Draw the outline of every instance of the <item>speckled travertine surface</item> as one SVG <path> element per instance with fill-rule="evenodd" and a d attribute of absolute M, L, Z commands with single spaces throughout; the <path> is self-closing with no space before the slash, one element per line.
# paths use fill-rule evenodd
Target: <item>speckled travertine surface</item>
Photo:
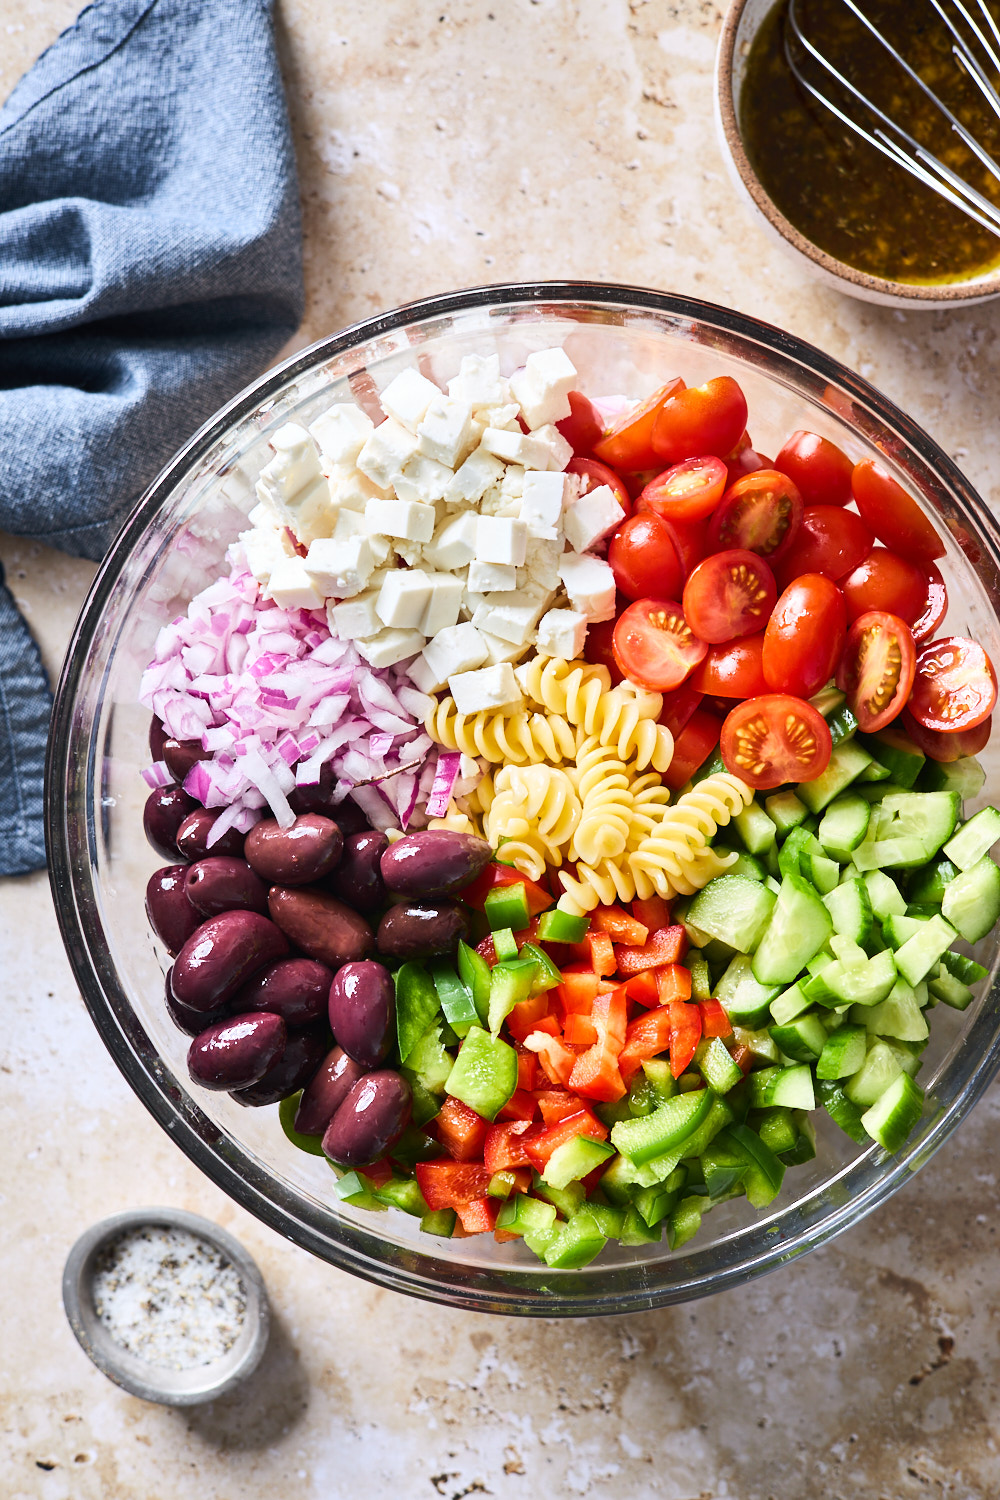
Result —
<path fill-rule="evenodd" d="M 312 1259 L 237 1209 L 190 1166 L 135 1099 L 98 1043 L 63 958 L 44 875 L 0 883 L 0 1204 L 0 1496 L 8 1500 L 263 1500 L 275 1497 L 397 1497 L 662 1496 L 666 1500 L 985 1500 L 1000 1494 L 996 1433 L 1000 1406 L 1000 1278 L 995 1144 L 1000 1098 L 994 1089 L 947 1149 L 883 1211 L 829 1247 L 747 1289 L 648 1316 L 548 1325 L 457 1314 L 377 1291 Z M 711 71 L 721 9 L 709 0 L 441 0 L 279 0 L 279 39 L 299 149 L 306 232 L 308 313 L 297 345 L 408 299 L 478 282 L 566 276 L 641 283 L 725 302 L 792 329 L 859 370 L 922 422 L 996 505 L 1000 500 L 997 430 L 1000 303 L 949 313 L 905 314 L 868 307 L 816 286 L 750 225 L 725 176 L 712 128 Z M 66 1327 L 58 1289 L 69 1245 L 98 1216 L 155 1200 L 200 1211 L 235 1231 L 259 1261 L 272 1295 L 277 1329 L 262 1367 L 244 1390 L 198 1412 L 171 1412 L 128 1398 L 91 1367 Z M 0 556 L 55 672 L 94 568 L 5 536 Z M 0 0 L 0 86 L 5 91 L 76 12 L 74 0 Z"/>

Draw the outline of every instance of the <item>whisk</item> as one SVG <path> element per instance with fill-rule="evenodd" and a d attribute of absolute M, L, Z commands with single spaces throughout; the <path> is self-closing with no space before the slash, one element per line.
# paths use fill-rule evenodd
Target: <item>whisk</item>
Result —
<path fill-rule="evenodd" d="M 856 87 L 812 44 L 802 30 L 796 12 L 797 0 L 789 0 L 788 15 L 789 31 L 797 44 L 869 114 L 870 130 L 809 82 L 798 66 L 786 35 L 785 49 L 787 62 L 799 85 L 857 135 L 991 233 L 1000 236 L 1000 209 L 898 124 Z M 1000 75 L 1000 30 L 983 0 L 976 0 L 986 32 L 962 0 L 951 0 L 953 14 L 949 14 L 941 0 L 928 0 L 952 38 L 952 56 L 979 89 L 989 107 L 1000 120 L 1000 97 L 974 49 L 978 46 L 995 75 Z M 1000 168 L 994 158 L 891 44 L 853 0 L 825 0 L 844 5 L 917 86 L 999 184 Z M 958 20 L 966 25 L 965 35 L 959 28 Z M 903 0 L 907 4 L 916 4 L 919 0 Z"/>

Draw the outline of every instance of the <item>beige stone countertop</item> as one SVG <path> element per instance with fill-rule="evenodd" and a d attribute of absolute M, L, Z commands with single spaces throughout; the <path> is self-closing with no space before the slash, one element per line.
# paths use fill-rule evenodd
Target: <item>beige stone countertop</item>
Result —
<path fill-rule="evenodd" d="M 230 1500 L 575 1496 L 677 1500 L 974 1500 L 1000 1495 L 1000 1277 L 996 1148 L 1000 1096 L 994 1088 L 947 1148 L 885 1208 L 830 1246 L 744 1289 L 647 1316 L 542 1324 L 456 1313 L 377 1290 L 310 1257 L 238 1209 L 189 1164 L 142 1108 L 104 1051 L 79 998 L 61 948 L 44 874 L 0 883 L 0 1152 L 0 1414 L 0 1498 L 11 1500 Z M 779 254 L 748 220 L 726 177 L 712 126 L 712 66 L 722 7 L 702 0 L 278 0 L 278 35 L 296 133 L 305 216 L 308 309 L 297 347 L 359 318 L 426 294 L 492 281 L 571 277 L 638 283 L 726 303 L 796 332 L 861 372 L 924 424 L 995 506 L 999 503 L 1000 303 L 933 314 L 876 309 L 824 289 Z M 242 1391 L 199 1410 L 171 1411 L 127 1397 L 91 1366 L 71 1336 L 59 1299 L 62 1264 L 76 1235 L 104 1214 L 156 1201 L 199 1211 L 234 1231 L 261 1264 L 277 1320 L 265 1363 Z M 7 536 L 0 547 L 10 583 L 55 673 L 94 568 Z M 0 0 L 0 85 L 4 93 L 76 12 L 76 0 Z"/>

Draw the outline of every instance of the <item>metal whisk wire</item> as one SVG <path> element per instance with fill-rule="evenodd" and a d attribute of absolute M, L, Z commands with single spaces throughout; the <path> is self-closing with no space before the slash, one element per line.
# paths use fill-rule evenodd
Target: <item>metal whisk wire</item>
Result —
<path fill-rule="evenodd" d="M 788 27 L 797 44 L 833 79 L 886 127 L 869 130 L 838 106 L 804 76 L 793 55 L 787 34 L 785 42 L 786 61 L 800 86 L 856 134 L 990 232 L 1000 237 L 1000 209 L 927 149 L 856 87 L 812 44 L 802 30 L 796 12 L 797 0 L 789 0 Z M 874 25 L 853 0 L 840 0 L 920 89 L 999 184 L 1000 165 Z M 973 81 L 1000 120 L 1000 96 L 940 0 L 928 0 L 953 37 L 952 53 L 957 63 Z M 1000 30 L 983 0 L 976 2 L 995 40 L 995 45 L 988 40 L 962 0 L 950 1 L 977 40 L 995 73 L 1000 74 Z"/>

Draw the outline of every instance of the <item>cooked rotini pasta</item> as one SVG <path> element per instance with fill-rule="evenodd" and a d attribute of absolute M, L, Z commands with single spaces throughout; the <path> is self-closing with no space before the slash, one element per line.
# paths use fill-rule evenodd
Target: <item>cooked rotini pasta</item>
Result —
<path fill-rule="evenodd" d="M 581 814 L 569 856 L 590 865 L 621 855 L 626 849 L 630 828 L 633 804 L 629 774 L 624 762 L 618 758 L 615 746 L 601 744 L 596 736 L 590 736 L 577 754 L 575 781 L 581 805 Z"/>
<path fill-rule="evenodd" d="M 525 767 L 504 767 L 495 778 L 495 793 L 484 822 L 485 836 L 496 846 L 502 845 L 504 858 L 533 880 L 538 880 L 547 865 L 558 866 L 580 821 L 581 804 L 569 775 L 556 767 L 536 765 Z"/>
<path fill-rule="evenodd" d="M 472 715 L 460 714 L 451 695 L 440 700 L 425 722 L 427 733 L 438 743 L 473 757 L 482 757 L 495 764 L 523 765 L 537 763 L 559 764 L 573 759 L 582 735 L 560 716 L 522 712 L 510 714 L 500 710 L 488 710 Z"/>
<path fill-rule="evenodd" d="M 673 757 L 673 739 L 668 729 L 656 722 L 662 707 L 662 696 L 626 681 L 613 688 L 606 668 L 562 659 L 536 656 L 517 668 L 515 674 L 523 691 L 550 714 L 559 716 L 605 745 L 615 745 L 620 760 L 635 761 L 640 769 L 651 765 L 658 771 L 666 770 Z"/>
<path fill-rule="evenodd" d="M 639 896 L 687 894 L 699 889 L 732 863 L 732 857 L 721 857 L 707 847 L 708 840 L 752 799 L 752 790 L 737 777 L 723 771 L 707 778 L 681 797 L 674 806 L 666 808 L 661 817 L 628 858 Z"/>

